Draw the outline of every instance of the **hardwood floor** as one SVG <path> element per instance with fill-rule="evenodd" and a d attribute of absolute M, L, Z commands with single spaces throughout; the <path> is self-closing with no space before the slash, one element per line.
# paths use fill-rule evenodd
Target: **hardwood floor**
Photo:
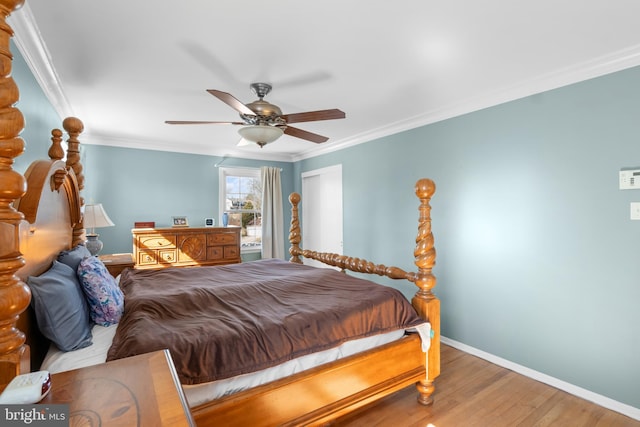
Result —
<path fill-rule="evenodd" d="M 416 403 L 417 392 L 413 386 L 406 388 L 359 411 L 332 423 L 331 427 L 379 426 L 408 427 L 412 426 L 429 427 L 450 427 L 555 426 L 568 427 L 573 426 L 640 427 L 640 422 L 519 374 L 453 348 L 442 345 L 442 373 L 436 382 L 435 404 L 428 408 Z"/>

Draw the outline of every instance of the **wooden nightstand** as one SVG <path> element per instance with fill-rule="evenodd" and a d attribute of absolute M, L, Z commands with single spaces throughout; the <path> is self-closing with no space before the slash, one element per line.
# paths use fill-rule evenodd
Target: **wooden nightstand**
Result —
<path fill-rule="evenodd" d="M 113 254 L 99 255 L 99 258 L 105 265 L 110 274 L 114 277 L 116 277 L 126 268 L 133 268 L 135 264 L 131 253 L 123 253 L 119 254 Z"/>
<path fill-rule="evenodd" d="M 52 390 L 39 404 L 69 404 L 69 425 L 136 426 L 195 426 L 195 425 L 168 350 L 163 350 L 52 375 Z"/>

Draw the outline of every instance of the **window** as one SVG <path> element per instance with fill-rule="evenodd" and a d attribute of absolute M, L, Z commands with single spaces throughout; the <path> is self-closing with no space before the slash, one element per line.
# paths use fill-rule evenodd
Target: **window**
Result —
<path fill-rule="evenodd" d="M 261 250 L 261 225 L 262 187 L 260 170 L 247 168 L 220 168 L 220 225 L 224 224 L 222 218 L 225 212 L 228 216 L 228 226 L 241 226 L 241 250 L 245 252 Z"/>

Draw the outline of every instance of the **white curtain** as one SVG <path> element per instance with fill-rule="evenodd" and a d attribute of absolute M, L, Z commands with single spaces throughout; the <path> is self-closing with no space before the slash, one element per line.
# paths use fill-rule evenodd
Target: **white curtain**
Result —
<path fill-rule="evenodd" d="M 262 258 L 275 258 L 284 259 L 284 237 L 283 214 L 283 206 L 280 173 L 280 168 L 270 167 L 261 167 L 262 191 Z"/>

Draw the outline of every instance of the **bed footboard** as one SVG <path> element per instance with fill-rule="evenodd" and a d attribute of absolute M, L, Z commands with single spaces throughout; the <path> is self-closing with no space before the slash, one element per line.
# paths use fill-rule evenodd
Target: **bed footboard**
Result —
<path fill-rule="evenodd" d="M 435 184 L 432 180 L 424 178 L 417 181 L 414 191 L 420 202 L 419 209 L 418 231 L 414 253 L 415 264 L 418 268 L 417 272 L 408 272 L 400 268 L 381 264 L 375 264 L 366 260 L 333 253 L 318 252 L 309 250 L 305 250 L 300 247 L 301 237 L 298 206 L 301 199 L 299 193 L 292 193 L 289 198 L 291 205 L 291 222 L 289 235 L 291 262 L 302 263 L 302 257 L 316 260 L 341 269 L 361 273 L 375 274 L 393 279 L 405 279 L 414 283 L 419 288 L 411 301 L 418 314 L 431 324 L 432 337 L 426 360 L 426 376 L 419 380 L 416 385 L 419 393 L 418 400 L 421 404 L 428 405 L 433 402 L 432 395 L 435 389 L 434 381 L 440 372 L 440 302 L 432 291 L 436 284 L 436 279 L 432 272 L 435 261 L 436 254 L 431 224 L 431 208 L 429 203 L 436 189 Z"/>
<path fill-rule="evenodd" d="M 310 426 L 325 425 L 326 423 L 376 400 L 417 382 L 424 378 L 424 355 L 420 349 L 421 342 L 417 335 L 410 335 L 398 341 L 288 377 L 216 400 L 192 409 L 194 419 L 199 427 L 216 426 L 297 426 L 301 425 Z"/>

